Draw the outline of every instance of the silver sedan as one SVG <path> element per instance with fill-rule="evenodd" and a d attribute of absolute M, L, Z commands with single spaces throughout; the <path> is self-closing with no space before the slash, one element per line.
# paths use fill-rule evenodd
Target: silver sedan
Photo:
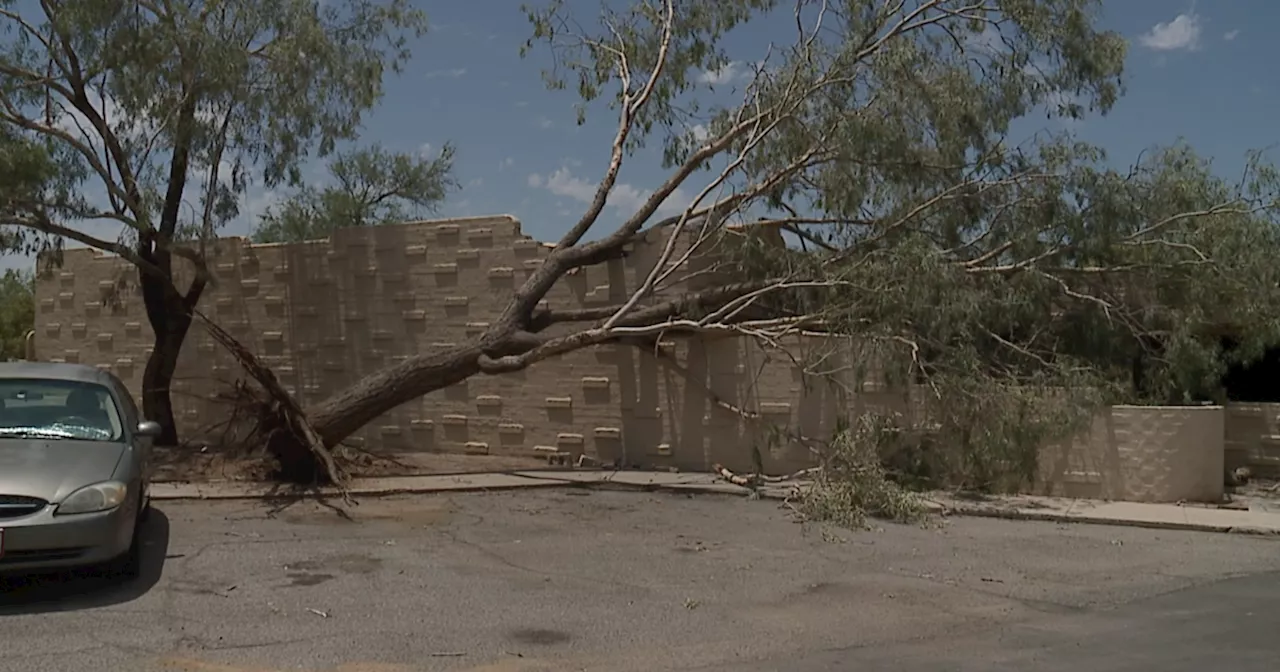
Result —
<path fill-rule="evenodd" d="M 88 365 L 33 362 L 0 363 L 0 572 L 6 573 L 77 567 L 97 567 L 125 576 L 137 574 L 139 553 L 138 535 L 149 508 L 148 477 L 152 439 L 160 433 L 160 425 L 140 419 L 137 405 L 121 381 L 110 373 Z"/>

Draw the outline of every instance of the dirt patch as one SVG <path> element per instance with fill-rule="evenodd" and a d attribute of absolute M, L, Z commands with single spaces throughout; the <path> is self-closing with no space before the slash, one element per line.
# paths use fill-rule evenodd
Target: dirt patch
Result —
<path fill-rule="evenodd" d="M 191 447 L 155 447 L 152 452 L 153 481 L 158 482 L 262 481 L 268 479 L 275 465 L 266 458 Z"/>
<path fill-rule="evenodd" d="M 481 456 L 427 453 L 407 453 L 384 455 L 361 452 L 345 454 L 343 462 L 354 477 L 376 477 L 495 472 L 544 468 L 548 466 L 545 460 L 510 456 Z M 275 467 L 274 462 L 268 457 L 221 450 L 213 448 L 171 447 L 156 447 L 153 452 L 153 480 L 159 482 L 269 481 Z"/>

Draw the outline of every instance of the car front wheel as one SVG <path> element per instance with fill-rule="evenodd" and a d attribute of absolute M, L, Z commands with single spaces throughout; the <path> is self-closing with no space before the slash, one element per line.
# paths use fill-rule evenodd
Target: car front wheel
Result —
<path fill-rule="evenodd" d="M 141 540 L 146 512 L 149 507 L 140 503 L 136 516 L 133 534 L 129 549 L 119 556 L 107 563 L 106 573 L 112 576 L 129 579 L 139 576 L 141 565 L 141 553 L 142 545 Z"/>

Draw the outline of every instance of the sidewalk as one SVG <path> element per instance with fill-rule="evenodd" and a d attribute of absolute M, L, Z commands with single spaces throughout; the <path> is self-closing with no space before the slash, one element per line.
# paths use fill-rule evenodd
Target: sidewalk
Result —
<path fill-rule="evenodd" d="M 1022 496 L 1013 496 L 975 500 L 936 493 L 928 497 L 928 505 L 941 515 L 950 515 L 1146 527 L 1151 528 L 1280 536 L 1280 513 L 1261 509 L 1233 510 L 1194 505 L 1151 504 Z M 356 479 L 347 490 L 355 497 L 415 493 L 459 492 L 558 487 L 606 487 L 745 496 L 751 491 L 724 481 L 711 474 L 623 471 L 540 470 L 456 475 L 433 475 Z M 152 484 L 152 498 L 159 500 L 226 499 L 251 499 L 294 496 L 294 492 L 269 484 L 233 482 L 195 483 L 161 482 Z M 769 484 L 759 492 L 761 498 L 784 499 L 796 484 Z M 333 489 L 320 494 L 338 494 Z"/>

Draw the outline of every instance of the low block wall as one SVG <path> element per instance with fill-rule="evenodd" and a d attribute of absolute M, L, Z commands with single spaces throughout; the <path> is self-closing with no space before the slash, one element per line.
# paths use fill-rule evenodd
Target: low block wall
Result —
<path fill-rule="evenodd" d="M 794 363 L 743 338 L 663 341 L 651 352 L 628 346 L 597 346 L 539 363 L 527 371 L 499 376 L 479 376 L 405 404 L 375 420 L 350 439 L 350 444 L 384 452 L 430 452 L 518 457 L 588 455 L 629 465 L 705 470 L 717 461 L 737 470 L 752 469 L 754 451 L 770 471 L 783 472 L 810 466 L 812 457 L 804 446 L 770 441 L 769 425 L 789 425 L 812 437 L 830 433 L 837 412 L 851 405 L 836 386 L 802 372 Z M 236 237 L 219 240 L 209 256 L 217 281 L 201 299 L 201 310 L 260 356 L 305 406 L 317 403 L 368 375 L 413 355 L 442 351 L 479 336 L 506 304 L 514 289 L 541 264 L 551 248 L 524 235 L 516 218 L 497 216 L 339 230 L 328 240 L 261 246 Z M 36 280 L 38 359 L 87 363 L 115 372 L 137 394 L 153 338 L 133 279 L 137 272 L 117 258 L 86 249 L 66 250 L 62 267 Z M 172 393 L 182 436 L 216 441 L 225 436 L 229 406 L 213 397 L 243 375 L 236 362 L 201 329 L 194 328 L 183 348 Z M 627 257 L 570 272 L 547 294 L 546 305 L 561 309 L 594 308 L 622 304 L 656 264 L 666 243 L 660 231 L 634 244 Z M 676 294 L 723 282 L 709 259 L 694 255 L 680 265 L 689 278 L 663 290 Z"/>
<path fill-rule="evenodd" d="M 773 426 L 790 425 L 791 434 L 825 439 L 840 419 L 874 409 L 916 415 L 924 394 L 808 375 L 787 358 L 765 351 L 747 338 L 664 341 L 651 353 L 623 345 L 592 348 L 547 361 L 518 374 L 478 377 L 396 408 L 351 438 L 368 449 L 508 456 L 585 455 L 636 466 L 705 470 L 717 461 L 736 470 L 752 469 L 758 458 L 773 474 L 813 465 L 814 457 L 803 444 L 778 442 Z M 446 349 L 482 333 L 518 284 L 542 262 L 550 247 L 524 235 L 516 218 L 495 216 L 336 231 L 331 239 L 284 245 L 255 245 L 238 238 L 222 239 L 210 256 L 219 282 L 202 298 L 201 309 L 260 355 L 305 405 L 316 403 L 367 375 L 409 356 Z M 1141 501 L 1216 500 L 1222 496 L 1224 438 L 1232 462 L 1280 464 L 1280 404 L 1233 404 L 1225 409 L 1117 407 L 1099 417 L 1085 437 L 1044 451 L 1037 490 L 1047 494 Z M 118 259 L 89 250 L 68 250 L 61 268 L 36 280 L 35 359 L 88 363 L 113 371 L 137 392 L 152 339 L 136 288 L 128 285 L 136 272 Z M 241 374 L 231 358 L 198 328 L 185 345 L 173 393 L 183 435 L 217 435 L 229 409 L 211 398 Z M 659 235 L 636 242 L 627 258 L 581 269 L 563 278 L 546 297 L 549 307 L 575 308 L 617 305 L 648 275 L 666 243 Z M 680 265 L 689 275 L 665 291 L 677 294 L 730 280 L 714 260 L 694 255 Z M 796 348 L 823 347 L 827 371 L 871 368 L 861 350 L 828 342 Z"/>
<path fill-rule="evenodd" d="M 1225 407 L 1161 407 L 1115 406 L 1097 415 L 1089 430 L 1075 440 L 1046 448 L 1040 455 L 1039 477 L 1033 490 L 1036 494 L 1136 502 L 1220 501 L 1224 494 L 1224 451 L 1227 413 Z"/>
<path fill-rule="evenodd" d="M 1280 476 L 1280 403 L 1229 403 L 1226 407 L 1226 469 L 1248 466 L 1255 475 L 1271 477 Z"/>

